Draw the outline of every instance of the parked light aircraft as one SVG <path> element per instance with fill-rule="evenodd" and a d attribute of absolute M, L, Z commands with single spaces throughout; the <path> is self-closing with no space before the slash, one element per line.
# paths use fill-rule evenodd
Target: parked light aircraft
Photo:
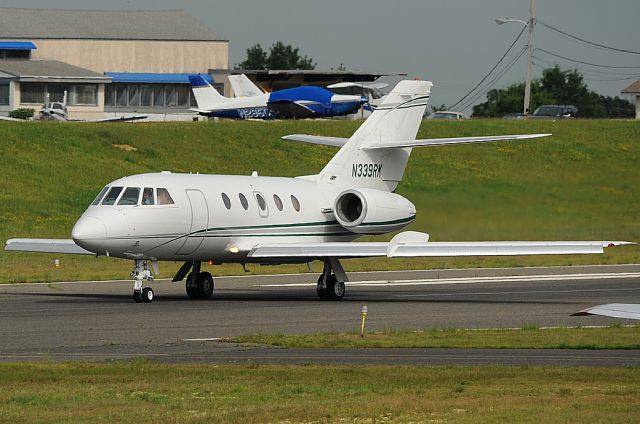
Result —
<path fill-rule="evenodd" d="M 72 228 L 72 240 L 14 239 L 7 241 L 6 250 L 104 255 L 133 260 L 133 296 L 136 302 L 151 302 L 154 296 L 153 289 L 142 286 L 145 280 L 151 282 L 158 273 L 158 261 L 167 260 L 184 262 L 172 281 L 186 280 L 186 292 L 190 298 L 210 298 L 213 292 L 214 282 L 210 273 L 201 270 L 201 262 L 279 264 L 308 262 L 320 259 L 325 265 L 316 287 L 320 299 L 340 300 L 343 296 L 348 279 L 339 259 L 362 257 L 390 257 L 568 254 L 602 253 L 605 247 L 627 243 L 614 241 L 467 242 L 430 242 L 428 234 L 408 231 L 399 233 L 388 242 L 352 242 L 364 234 L 382 234 L 400 230 L 415 220 L 416 208 L 409 200 L 395 193 L 404 173 L 412 148 L 467 143 L 530 139 L 549 135 L 543 134 L 427 139 L 416 138 L 432 85 L 429 81 L 400 81 L 383 102 L 349 139 L 295 135 L 286 138 L 342 147 L 318 175 L 290 178 L 251 176 L 178 174 L 163 172 L 128 176 L 107 184 Z"/>
<path fill-rule="evenodd" d="M 109 122 L 130 121 L 146 119 L 147 115 L 136 115 L 117 117 L 106 118 L 94 120 L 73 120 L 68 118 L 68 112 L 67 91 L 64 91 L 62 102 L 54 101 L 50 101 L 48 93 L 45 102 L 39 112 L 39 119 L 45 121 L 70 122 L 74 121 L 79 122 Z"/>
<path fill-rule="evenodd" d="M 269 93 L 237 98 L 228 98 L 221 95 L 203 78 L 197 74 L 189 77 L 198 107 L 195 111 L 204 116 L 239 119 L 280 119 L 341 116 L 353 113 L 359 109 L 361 105 L 367 102 L 367 98 L 357 95 L 343 95 L 335 94 L 325 88 L 313 86 L 305 86 L 281 90 Z M 247 91 L 243 87 L 239 92 L 243 93 Z"/>

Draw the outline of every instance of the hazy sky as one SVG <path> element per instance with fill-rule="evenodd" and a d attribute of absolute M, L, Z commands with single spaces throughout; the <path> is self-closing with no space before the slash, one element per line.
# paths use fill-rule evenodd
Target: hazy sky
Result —
<path fill-rule="evenodd" d="M 520 23 L 497 25 L 494 20 L 499 17 L 511 17 L 527 20 L 529 0 L 324 0 L 320 1 L 288 0 L 253 1 L 247 0 L 211 1 L 199 0 L 118 0 L 100 1 L 58 0 L 54 2 L 41 0 L 0 1 L 6 7 L 77 9 L 184 9 L 203 21 L 217 34 L 230 41 L 230 66 L 243 60 L 246 48 L 258 42 L 267 48 L 277 40 L 300 47 L 301 53 L 312 57 L 317 63 L 316 69 L 331 69 L 343 64 L 347 69 L 376 72 L 405 72 L 411 77 L 433 80 L 432 104 L 453 104 L 475 86 L 503 54 L 522 28 Z M 640 32 L 637 25 L 640 14 L 640 0 L 537 0 L 537 15 L 539 20 L 566 32 L 597 43 L 628 50 L 640 50 Z M 590 88 L 602 94 L 614 96 L 636 79 L 640 79 L 640 55 L 615 52 L 600 48 L 585 46 L 538 24 L 535 35 L 535 46 L 569 58 L 601 65 L 638 67 L 634 69 L 596 67 L 568 62 L 538 51 L 534 75 L 541 75 L 541 68 L 558 63 L 565 68 L 582 70 Z M 526 59 L 524 54 L 507 73 L 495 83 L 495 87 L 503 87 L 511 83 L 524 80 Z M 507 59 L 513 58 L 526 43 L 525 33 Z M 485 101 L 482 94 L 476 102 Z"/>

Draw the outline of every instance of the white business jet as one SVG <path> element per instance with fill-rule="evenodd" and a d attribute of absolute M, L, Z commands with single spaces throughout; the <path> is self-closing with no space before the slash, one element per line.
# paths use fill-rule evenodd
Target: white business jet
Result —
<path fill-rule="evenodd" d="M 186 280 L 186 292 L 190 298 L 210 298 L 215 285 L 211 274 L 201 270 L 201 262 L 279 264 L 322 260 L 325 266 L 316 286 L 320 299 L 340 300 L 343 296 L 348 279 L 339 259 L 362 257 L 391 257 L 568 254 L 603 253 L 603 247 L 626 243 L 609 241 L 489 242 L 430 242 L 428 234 L 402 231 L 388 242 L 352 242 L 364 234 L 382 234 L 400 230 L 415 220 L 416 208 L 410 201 L 394 192 L 401 180 L 413 147 L 537 138 L 548 134 L 513 135 L 415 140 L 433 83 L 425 81 L 401 81 L 374 112 L 349 139 L 296 135 L 285 138 L 342 147 L 319 174 L 294 178 L 251 176 L 180 174 L 165 172 L 129 176 L 108 183 L 72 228 L 72 240 L 12 239 L 6 243 L 6 250 L 70 253 L 111 256 L 134 261 L 133 278 L 133 297 L 136 302 L 151 302 L 155 296 L 151 287 L 143 287 L 143 281 L 151 282 L 158 273 L 158 261 L 184 261 L 172 281 Z"/>

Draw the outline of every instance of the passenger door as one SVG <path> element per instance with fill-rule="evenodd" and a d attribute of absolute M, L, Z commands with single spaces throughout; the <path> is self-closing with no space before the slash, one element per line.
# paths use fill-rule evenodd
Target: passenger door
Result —
<path fill-rule="evenodd" d="M 188 255 L 194 253 L 201 245 L 207 232 L 209 216 L 208 206 L 204 195 L 200 190 L 187 189 L 186 192 L 189 202 L 191 217 L 191 223 L 189 231 L 182 245 L 175 254 L 182 255 Z"/>

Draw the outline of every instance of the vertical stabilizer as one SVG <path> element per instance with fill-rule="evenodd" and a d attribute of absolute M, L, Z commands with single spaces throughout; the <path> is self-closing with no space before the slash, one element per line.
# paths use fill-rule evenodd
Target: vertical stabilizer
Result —
<path fill-rule="evenodd" d="M 193 92 L 195 98 L 199 109 L 204 110 L 210 110 L 220 106 L 222 104 L 226 103 L 230 100 L 223 96 L 200 75 L 196 74 L 197 75 L 189 75 L 189 80 L 191 84 Z"/>
<path fill-rule="evenodd" d="M 231 75 L 228 77 L 233 91 L 236 97 L 255 97 L 264 94 L 262 90 L 256 85 L 244 74 L 238 75 Z"/>
<path fill-rule="evenodd" d="M 376 110 L 371 114 L 320 173 L 319 183 L 354 188 L 359 187 L 393 191 L 401 180 L 411 152 L 410 148 L 393 147 L 382 149 L 366 150 L 366 147 L 374 145 L 379 142 L 414 140 L 416 136 L 424 114 L 432 85 L 430 81 L 405 80 L 398 83 Z"/>

